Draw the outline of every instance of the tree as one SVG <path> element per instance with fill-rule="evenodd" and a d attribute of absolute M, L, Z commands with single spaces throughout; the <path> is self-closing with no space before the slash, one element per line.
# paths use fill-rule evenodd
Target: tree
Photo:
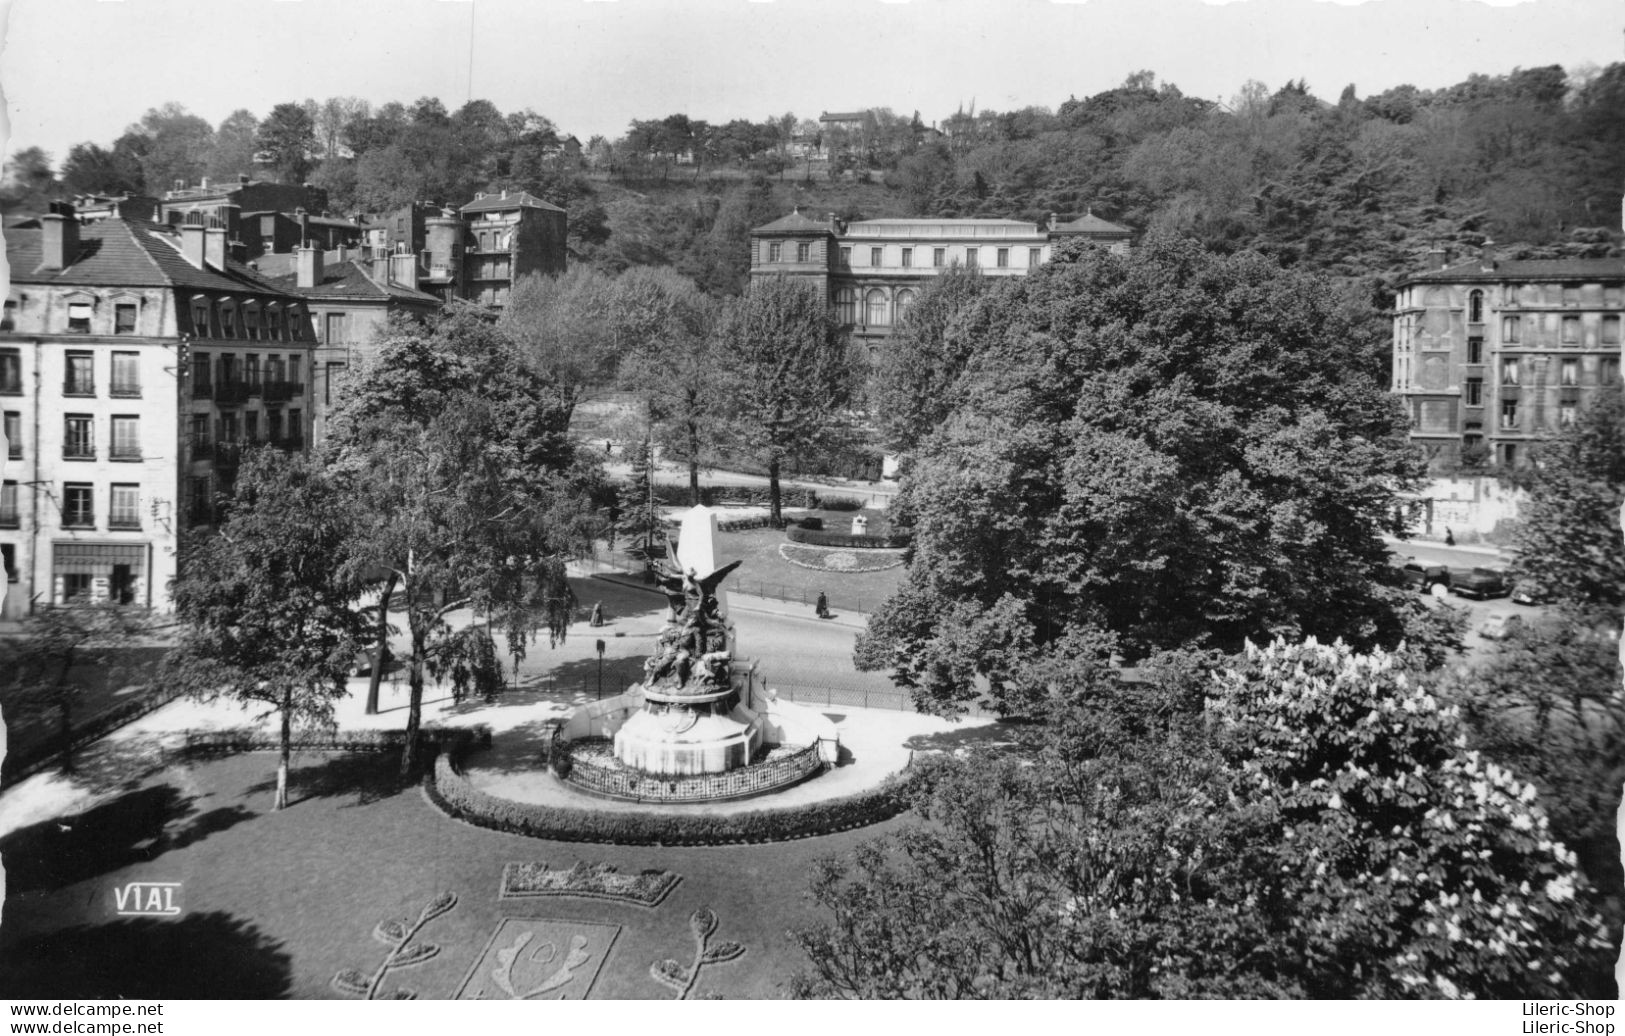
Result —
<path fill-rule="evenodd" d="M 268 447 L 250 452 L 239 475 L 229 516 L 216 535 L 187 545 L 172 595 L 181 629 L 177 645 L 164 660 L 163 678 L 200 699 L 225 698 L 266 705 L 279 719 L 279 759 L 274 810 L 287 806 L 290 758 L 294 725 L 331 725 L 334 702 L 345 694 L 347 676 L 367 630 L 354 604 L 364 588 L 355 566 L 346 562 L 346 550 L 356 531 L 350 489 L 306 457 L 287 455 Z"/>
<path fill-rule="evenodd" d="M 144 628 L 146 615 L 108 603 L 77 602 L 42 608 L 23 620 L 19 634 L 0 643 L 0 663 L 15 694 L 9 699 L 21 706 L 23 714 L 43 715 L 55 712 L 61 769 L 68 773 L 74 770 L 73 741 L 75 718 L 84 703 L 86 674 L 93 671 L 104 681 L 114 683 L 123 671 L 118 654 Z"/>
<path fill-rule="evenodd" d="M 927 822 L 863 844 L 850 858 L 816 863 L 811 890 L 829 919 L 796 933 L 813 965 L 800 991 L 832 996 L 1049 997 L 1538 997 L 1606 995 L 1608 941 L 1571 852 L 1552 839 L 1536 788 L 1461 746 L 1461 723 L 1383 655 L 1352 655 L 1346 648 L 1278 642 L 1231 661 L 1202 683 L 1212 700 L 1201 712 L 1188 712 L 1189 681 L 1170 673 L 1149 687 L 1095 685 L 1079 701 L 1057 686 L 1056 711 L 1078 730 L 1098 729 L 1082 752 L 1060 736 L 1008 758 L 985 752 L 923 763 L 910 799 Z"/>
<path fill-rule="evenodd" d="M 253 113 L 245 109 L 238 109 L 224 119 L 216 130 L 208 167 L 209 175 L 220 180 L 232 179 L 241 174 L 250 173 L 254 168 L 256 155 L 262 147 L 259 136 L 260 122 Z"/>
<path fill-rule="evenodd" d="M 42 210 L 49 197 L 55 193 L 56 179 L 51 167 L 50 155 L 37 146 L 17 150 L 4 165 L 3 175 L 0 175 L 0 203 L 8 208 L 20 206 Z"/>
<path fill-rule="evenodd" d="M 1625 392 L 1618 381 L 1601 387 L 1593 401 L 1557 439 L 1539 451 L 1527 475 L 1528 502 L 1514 537 L 1518 555 L 1512 569 L 1514 579 L 1587 616 L 1587 622 L 1603 617 L 1615 622 L 1625 604 L 1625 554 L 1620 545 L 1620 509 L 1625 500 Z"/>
<path fill-rule="evenodd" d="M 642 540 L 646 561 L 651 552 L 655 538 L 664 536 L 661 507 L 654 493 L 654 473 L 655 455 L 652 442 L 646 438 L 630 448 L 631 477 L 622 488 L 616 509 L 619 516 L 616 531 L 630 541 Z"/>
<path fill-rule="evenodd" d="M 138 164 L 123 161 L 117 153 L 89 142 L 71 146 L 61 168 L 62 183 L 68 190 L 79 193 L 113 194 L 139 193 L 141 182 Z M 142 213 L 144 219 L 151 213 Z"/>
<path fill-rule="evenodd" d="M 528 362 L 550 380 L 566 420 L 589 393 L 612 384 L 622 356 L 631 346 L 613 303 L 614 279 L 589 268 L 578 266 L 555 278 L 529 273 L 515 283 L 501 318 L 503 330 L 517 342 Z"/>
<path fill-rule="evenodd" d="M 857 647 L 861 666 L 890 669 L 925 708 L 949 709 L 980 696 L 985 679 L 995 701 L 1022 657 L 1074 627 L 1094 624 L 1117 634 L 1129 659 L 1188 644 L 1236 651 L 1246 639 L 1280 634 L 1346 638 L 1361 647 L 1397 645 L 1417 604 L 1394 584 L 1382 535 L 1400 488 L 1419 475 L 1395 401 L 1365 377 L 1348 350 L 1326 348 L 1351 336 L 1343 309 L 1329 284 L 1288 273 L 1258 255 L 1214 256 L 1190 241 L 1155 237 L 1129 258 L 1082 247 L 982 298 L 962 323 L 985 329 L 964 372 L 943 394 L 955 401 L 948 417 L 918 446 L 893 519 L 913 533 L 914 553 L 904 585 L 875 615 Z M 951 643 L 965 648 L 953 658 L 938 658 Z"/>
<path fill-rule="evenodd" d="M 213 146 L 214 130 L 207 121 L 191 113 L 174 101 L 157 108 L 149 109 L 131 131 L 147 138 L 140 155 L 145 187 L 150 192 L 162 193 L 177 183 L 194 185 L 207 171 L 207 165 Z"/>
<path fill-rule="evenodd" d="M 477 306 L 455 306 L 431 329 L 398 320 L 379 344 L 377 357 L 335 414 L 329 451 L 335 465 L 349 474 L 362 514 L 351 548 L 353 565 L 382 576 L 378 623 L 397 595 L 411 641 L 406 660 L 410 693 L 403 774 L 415 771 L 425 675 L 452 674 L 454 695 L 500 686 L 500 664 L 489 631 L 453 629 L 447 616 L 463 607 L 501 623 L 513 653 L 533 631 L 536 582 L 547 577 L 549 556 L 585 552 L 600 530 L 586 487 L 591 480 L 577 467 L 555 385 L 523 360 L 511 339 Z"/>
<path fill-rule="evenodd" d="M 644 398 L 652 436 L 665 457 L 687 464 L 692 505 L 700 504 L 699 471 L 703 457 L 722 441 L 726 402 L 713 333 L 717 307 L 689 281 L 665 270 L 637 266 L 615 281 L 612 307 L 629 347 L 621 366 L 621 380 Z"/>
<path fill-rule="evenodd" d="M 303 183 L 313 165 L 311 156 L 316 147 L 315 122 L 310 112 L 300 104 L 287 102 L 275 106 L 259 126 L 256 135 L 256 141 L 262 157 L 271 164 L 281 182 Z"/>
<path fill-rule="evenodd" d="M 768 468 L 771 522 L 782 525 L 780 474 L 785 458 L 830 441 L 840 433 L 845 410 L 854 396 L 856 366 L 846 336 L 836 327 L 821 291 L 811 285 L 779 278 L 753 284 L 746 294 L 725 306 L 718 329 L 720 371 L 727 376 L 732 422 L 739 442 L 745 443 Z"/>
<path fill-rule="evenodd" d="M 978 342 L 988 334 L 989 328 L 961 324 L 982 312 L 973 305 L 974 300 L 994 285 L 991 279 L 982 277 L 975 268 L 954 267 L 928 282 L 883 351 L 871 387 L 870 408 L 893 450 L 910 451 L 949 415 L 954 405 L 953 386 L 972 357 Z"/>

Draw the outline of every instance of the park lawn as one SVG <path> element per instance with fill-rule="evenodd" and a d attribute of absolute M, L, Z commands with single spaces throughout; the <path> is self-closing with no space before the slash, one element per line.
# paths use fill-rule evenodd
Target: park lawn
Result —
<path fill-rule="evenodd" d="M 552 842 L 484 830 L 445 817 L 412 785 L 399 783 L 393 754 L 301 753 L 296 757 L 290 808 L 270 813 L 275 754 L 247 753 L 166 767 L 124 787 L 118 797 L 76 816 L 49 819 L 0 838 L 10 885 L 0 942 L 0 997 L 338 998 L 333 976 L 346 969 L 373 975 L 388 949 L 373 937 L 374 926 L 391 919 L 413 922 L 436 897 L 453 893 L 456 905 L 425 924 L 416 941 L 439 947 L 431 959 L 386 973 L 383 993 L 409 987 L 421 998 L 444 999 L 489 973 L 494 954 L 530 924 L 537 935 L 528 962 L 575 927 L 605 948 L 593 974 L 578 974 L 557 992 L 574 998 L 667 999 L 675 994 L 650 976 L 651 965 L 666 958 L 688 963 L 695 953 L 688 918 L 703 907 L 718 915 L 714 942 L 739 942 L 744 956 L 702 968 L 692 996 L 784 997 L 805 960 L 788 931 L 818 918 L 804 896 L 810 859 L 842 854 L 903 820 L 841 834 L 767 845 L 680 849 Z M 630 875 L 654 868 L 680 876 L 680 882 L 655 907 L 575 896 L 505 899 L 500 894 L 505 864 L 541 864 L 551 870 L 606 863 Z M 113 891 L 132 881 L 180 882 L 181 915 L 167 919 L 117 916 Z M 542 964 L 524 963 L 512 985 L 532 989 L 548 975 Z"/>
<path fill-rule="evenodd" d="M 154 678 L 167 647 L 149 645 L 96 649 L 96 654 L 108 656 L 109 665 L 78 664 L 69 673 L 68 682 L 79 689 L 71 718 L 75 729 L 91 724 L 98 716 L 128 703 L 132 699 L 152 692 Z M 6 726 L 7 750 L 20 758 L 30 756 L 37 747 L 57 736 L 59 719 L 55 708 L 42 708 L 38 702 L 31 701 L 10 681 L 0 681 L 0 709 Z"/>
<path fill-rule="evenodd" d="M 872 613 L 900 586 L 907 570 L 901 566 L 874 572 L 842 572 L 807 569 L 790 563 L 780 555 L 779 545 L 789 542 L 783 530 L 754 529 L 718 534 L 718 550 L 724 562 L 742 558 L 744 563 L 724 586 L 734 592 L 802 602 L 811 607 L 821 591 L 827 594 L 831 608 L 837 611 Z M 812 512 L 825 516 L 825 530 L 838 531 L 849 528 L 853 512 Z M 879 523 L 871 516 L 870 529 L 875 529 Z"/>

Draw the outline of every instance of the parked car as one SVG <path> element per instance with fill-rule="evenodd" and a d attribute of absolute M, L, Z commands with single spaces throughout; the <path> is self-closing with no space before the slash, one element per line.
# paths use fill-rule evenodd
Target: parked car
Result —
<path fill-rule="evenodd" d="M 1514 614 L 1505 615 L 1497 614 L 1490 617 L 1479 630 L 1480 635 L 1486 639 L 1493 640 L 1504 640 L 1516 634 L 1522 628 L 1523 620 L 1521 616 Z"/>
<path fill-rule="evenodd" d="M 1408 559 L 1402 567 L 1401 572 L 1407 584 L 1424 593 L 1432 593 L 1435 587 L 1448 588 L 1450 584 L 1450 570 L 1444 565 L 1433 566 L 1425 565 L 1413 559 Z"/>
<path fill-rule="evenodd" d="M 1449 587 L 1451 592 L 1459 596 L 1481 599 L 1502 596 L 1508 593 L 1510 589 L 1505 572 L 1499 569 L 1482 567 L 1476 567 L 1464 571 L 1458 570 L 1449 572 Z"/>
<path fill-rule="evenodd" d="M 1550 597 L 1544 589 L 1535 584 L 1526 582 L 1518 584 L 1511 588 L 1510 599 L 1515 604 L 1530 606 L 1541 605 L 1549 603 Z"/>

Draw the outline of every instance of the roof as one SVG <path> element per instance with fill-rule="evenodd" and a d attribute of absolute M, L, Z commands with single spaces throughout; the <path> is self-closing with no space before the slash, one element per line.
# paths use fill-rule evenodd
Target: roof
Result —
<path fill-rule="evenodd" d="M 423 303 L 439 305 L 441 300 L 435 296 L 395 283 L 381 283 L 373 277 L 366 263 L 350 260 L 340 263 L 324 264 L 321 283 L 313 288 L 303 289 L 297 287 L 297 272 L 291 272 L 271 278 L 282 290 L 309 298 L 337 297 Z"/>
<path fill-rule="evenodd" d="M 1407 277 L 1399 283 L 1440 283 L 1573 280 L 1625 280 L 1625 258 L 1607 259 L 1505 260 L 1495 262 L 1486 270 L 1481 259 L 1474 259 Z"/>
<path fill-rule="evenodd" d="M 829 233 L 832 229 L 829 223 L 813 219 L 799 213 L 799 208 L 790 214 L 759 227 L 753 229 L 752 234 L 795 233 Z"/>
<path fill-rule="evenodd" d="M 1123 236 L 1131 236 L 1132 232 L 1129 228 L 1110 222 L 1094 215 L 1087 211 L 1085 215 L 1069 222 L 1056 224 L 1052 231 L 1058 233 L 1081 233 L 1104 234 Z"/>
<path fill-rule="evenodd" d="M 460 211 L 465 213 L 470 212 L 503 210 L 517 208 L 536 208 L 550 211 L 565 212 L 561 207 L 548 203 L 526 192 L 488 194 L 463 206 Z"/>
<path fill-rule="evenodd" d="M 855 112 L 844 112 L 822 113 L 817 121 L 824 122 L 862 121 L 869 115 L 869 111 L 857 111 Z"/>
<path fill-rule="evenodd" d="M 247 291 L 271 294 L 287 294 L 281 287 L 246 266 L 228 259 L 225 270 L 195 267 L 182 255 L 177 234 L 165 226 L 116 216 L 79 226 L 80 248 L 65 270 L 42 270 L 42 231 L 8 227 L 5 249 L 13 283 L 99 286 L 164 287 L 236 292 Z"/>

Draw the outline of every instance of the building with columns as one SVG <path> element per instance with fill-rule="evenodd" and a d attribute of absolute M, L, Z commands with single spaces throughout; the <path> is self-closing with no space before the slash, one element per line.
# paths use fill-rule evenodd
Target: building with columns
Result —
<path fill-rule="evenodd" d="M 820 221 L 797 211 L 751 231 L 751 279 L 786 276 L 813 281 L 829 299 L 837 318 L 873 356 L 903 319 L 924 285 L 932 278 L 955 266 L 974 268 L 991 277 L 1022 276 L 1050 259 L 1056 246 L 1080 238 L 1122 254 L 1128 251 L 1131 231 L 1088 213 L 1065 224 L 1053 215 L 1046 225 L 1006 219 L 891 218 L 843 222 L 831 215 Z"/>
<path fill-rule="evenodd" d="M 1528 462 L 1531 449 L 1569 426 L 1602 385 L 1620 381 L 1622 319 L 1625 315 L 1625 259 L 1497 260 L 1488 247 L 1478 256 L 1451 264 L 1441 250 L 1430 254 L 1430 269 L 1404 279 L 1396 288 L 1393 347 L 1393 391 L 1403 399 L 1411 421 L 1411 438 L 1425 453 L 1435 473 L 1518 467 Z"/>

